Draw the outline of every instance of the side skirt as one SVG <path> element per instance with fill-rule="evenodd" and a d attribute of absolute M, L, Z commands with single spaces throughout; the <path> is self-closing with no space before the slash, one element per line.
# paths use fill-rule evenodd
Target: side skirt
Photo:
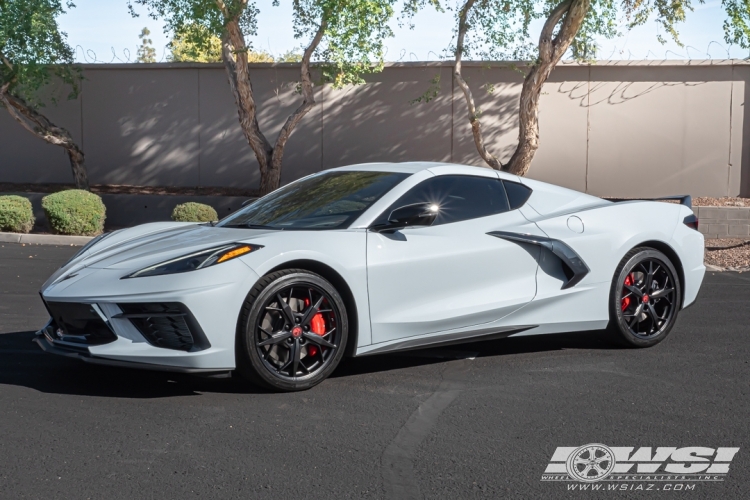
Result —
<path fill-rule="evenodd" d="M 450 345 L 461 344 L 506 338 L 512 335 L 526 331 L 537 327 L 537 325 L 524 325 L 522 326 L 498 327 L 489 332 L 474 334 L 467 334 L 466 332 L 442 334 L 434 334 L 429 336 L 416 338 L 409 338 L 379 346 L 361 353 L 356 354 L 357 358 L 370 355 L 419 349 L 429 347 L 441 347 Z"/>

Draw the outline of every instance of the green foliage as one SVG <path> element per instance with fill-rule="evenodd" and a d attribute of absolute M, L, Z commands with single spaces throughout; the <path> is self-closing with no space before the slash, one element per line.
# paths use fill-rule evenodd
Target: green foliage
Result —
<path fill-rule="evenodd" d="M 41 101 L 38 96 L 38 90 L 45 86 L 55 76 L 72 86 L 71 99 L 77 95 L 80 72 L 73 67 L 74 53 L 71 47 L 67 44 L 66 35 L 59 30 L 56 18 L 74 5 L 71 1 L 53 0 L 0 0 L 0 88 L 7 84 L 9 92 L 23 99 L 31 105 L 39 105 Z"/>
<path fill-rule="evenodd" d="M 35 220 L 31 203 L 28 199 L 20 196 L 11 195 L 9 196 L 0 196 L 0 231 L 23 233 L 29 233 L 33 227 Z"/>
<path fill-rule="evenodd" d="M 538 41 L 530 32 L 531 23 L 544 21 L 562 0 L 476 0 L 467 16 L 468 26 L 463 59 L 533 61 L 537 59 Z M 657 35 L 658 42 L 665 43 L 669 37 L 680 46 L 679 25 L 688 20 L 695 4 L 704 4 L 704 0 L 591 0 L 590 8 L 582 26 L 570 48 L 570 56 L 578 60 L 587 61 L 597 57 L 599 48 L 595 42 L 598 37 L 610 39 L 622 35 L 618 26 L 630 29 L 651 22 L 656 23 L 664 35 Z M 750 0 L 721 0 L 728 16 L 724 24 L 726 43 L 750 49 Z M 446 9 L 454 12 L 456 17 L 467 1 L 446 2 L 444 6 L 437 0 L 406 0 L 402 16 L 408 20 L 418 11 L 430 5 L 440 10 Z M 455 47 L 450 47 L 448 53 L 455 54 Z"/>
<path fill-rule="evenodd" d="M 209 222 L 218 220 L 218 214 L 211 206 L 199 203 L 192 202 L 188 202 L 183 204 L 178 204 L 174 209 L 171 216 L 172 220 L 179 222 Z"/>
<path fill-rule="evenodd" d="M 42 207 L 52 230 L 57 234 L 74 235 L 97 235 L 103 231 L 106 214 L 106 209 L 101 199 L 98 195 L 82 190 L 66 190 L 46 196 L 42 200 Z"/>
<path fill-rule="evenodd" d="M 303 56 L 302 50 L 293 49 L 283 53 L 276 58 L 276 62 L 285 63 L 301 63 Z"/>
<path fill-rule="evenodd" d="M 385 53 L 384 39 L 394 36 L 389 24 L 393 16 L 395 0 L 293 0 L 294 12 L 293 26 L 295 39 L 311 38 L 320 25 L 321 19 L 326 19 L 325 33 L 320 45 L 315 53 L 316 59 L 322 62 L 323 77 L 325 81 L 331 82 L 336 89 L 347 85 L 364 83 L 363 75 L 382 71 Z"/>
<path fill-rule="evenodd" d="M 169 46 L 171 53 L 167 60 L 178 62 L 218 63 L 222 62 L 222 45 L 221 40 L 217 36 L 204 33 L 193 33 L 196 31 L 205 31 L 206 27 L 195 23 L 184 27 L 182 32 L 175 34 Z M 258 51 L 248 50 L 248 62 L 252 63 L 261 62 L 274 62 L 274 57 L 269 53 L 265 51 Z M 198 45 L 195 41 L 196 38 L 205 38 L 206 43 L 202 45 Z"/>
<path fill-rule="evenodd" d="M 393 35 L 389 22 L 393 16 L 395 0 L 292 0 L 294 36 L 306 43 L 313 39 L 324 19 L 326 26 L 323 38 L 312 58 L 323 67 L 323 80 L 331 82 L 337 87 L 364 82 L 362 75 L 382 70 L 385 52 L 384 39 Z M 133 15 L 138 16 L 137 6 L 145 7 L 152 18 L 165 20 L 165 29 L 189 45 L 191 54 L 208 54 L 225 33 L 224 27 L 228 19 L 238 19 L 243 34 L 248 37 L 256 34 L 258 9 L 251 0 L 223 0 L 227 14 L 222 13 L 216 0 L 127 0 Z M 301 56 L 294 53 L 282 55 L 281 61 L 301 60 Z M 256 56 L 264 52 L 253 52 L 248 44 L 250 62 L 263 62 Z"/>
<path fill-rule="evenodd" d="M 156 20 L 163 20 L 165 24 L 165 32 L 180 36 L 194 47 L 194 51 L 201 54 L 210 52 L 216 38 L 221 39 L 224 34 L 225 19 L 217 4 L 217 0 L 128 0 L 128 6 L 133 16 L 139 17 L 138 6 L 145 7 L 150 17 Z M 255 35 L 257 30 L 257 17 L 258 11 L 254 2 L 246 0 L 222 0 L 230 17 L 237 18 L 241 29 L 246 37 Z"/>
<path fill-rule="evenodd" d="M 740 46 L 746 49 L 750 47 L 750 5 L 748 0 L 722 0 L 722 3 L 727 13 L 728 18 L 724 21 L 725 39 L 727 43 Z"/>
<path fill-rule="evenodd" d="M 410 101 L 410 104 L 426 103 L 431 101 L 437 97 L 440 91 L 440 73 L 439 73 L 430 80 L 430 85 L 424 93 L 418 97 Z"/>
<path fill-rule="evenodd" d="M 147 27 L 144 27 L 139 36 L 140 41 L 141 39 L 141 44 L 138 49 L 136 61 L 140 63 L 156 63 L 156 51 L 153 46 L 153 42 L 149 37 L 151 33 Z"/>
<path fill-rule="evenodd" d="M 274 57 L 268 52 L 263 50 L 257 51 L 253 50 L 249 50 L 247 54 L 249 63 L 269 63 L 274 62 Z"/>
<path fill-rule="evenodd" d="M 219 37 L 210 33 L 207 33 L 207 29 L 204 25 L 196 23 L 191 23 L 182 27 L 181 31 L 175 33 L 172 40 L 169 45 L 171 52 L 168 60 L 176 62 L 190 62 L 213 63 L 222 61 L 222 45 Z M 205 39 L 205 44 L 198 44 L 195 39 Z"/>

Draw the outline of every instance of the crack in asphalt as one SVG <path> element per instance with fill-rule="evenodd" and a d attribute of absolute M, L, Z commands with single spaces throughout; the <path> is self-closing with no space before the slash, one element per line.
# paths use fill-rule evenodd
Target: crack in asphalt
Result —
<path fill-rule="evenodd" d="M 465 386 L 463 381 L 470 368 L 471 359 L 463 359 L 450 363 L 442 375 L 442 382 L 435 392 L 414 411 L 385 450 L 381 458 L 383 482 L 385 491 L 385 498 L 392 499 L 422 499 L 419 484 L 414 472 L 413 459 L 422 441 L 430 434 L 442 412 L 456 399 Z"/>

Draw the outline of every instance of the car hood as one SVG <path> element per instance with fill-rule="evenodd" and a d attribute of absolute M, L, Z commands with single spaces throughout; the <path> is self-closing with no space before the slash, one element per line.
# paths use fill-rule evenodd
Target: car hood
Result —
<path fill-rule="evenodd" d="M 59 270 L 45 283 L 45 287 L 63 275 L 70 275 L 84 268 L 99 269 L 118 269 L 133 272 L 158 263 L 203 250 L 236 242 L 246 242 L 261 235 L 275 231 L 215 227 L 208 225 L 188 223 L 158 223 L 139 226 L 115 232 L 105 238 L 73 259 Z"/>

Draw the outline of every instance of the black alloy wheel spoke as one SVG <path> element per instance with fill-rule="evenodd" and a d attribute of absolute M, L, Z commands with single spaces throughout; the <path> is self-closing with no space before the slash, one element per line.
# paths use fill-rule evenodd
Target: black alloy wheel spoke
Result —
<path fill-rule="evenodd" d="M 649 296 L 652 298 L 656 299 L 665 298 L 669 295 L 671 295 L 674 291 L 673 287 L 668 289 L 664 289 L 654 292 Z"/>
<path fill-rule="evenodd" d="M 291 337 L 293 333 L 289 332 L 282 332 L 282 333 L 270 336 L 269 338 L 259 342 L 256 344 L 260 347 L 277 344 Z"/>
<path fill-rule="evenodd" d="M 639 319 L 643 311 L 643 305 L 639 304 L 636 309 L 631 321 L 628 324 L 631 329 L 635 323 L 640 322 Z"/>
<path fill-rule="evenodd" d="M 277 294 L 277 300 L 282 308 L 283 314 L 286 320 L 292 325 L 295 323 L 295 319 L 294 314 L 289 303 L 282 298 L 280 294 Z M 289 300 L 291 302 L 291 296 Z"/>
<path fill-rule="evenodd" d="M 315 304 L 310 306 L 301 321 L 302 326 L 309 326 L 309 324 L 313 318 L 318 312 L 326 296 L 322 295 Z"/>
<path fill-rule="evenodd" d="M 311 332 L 304 332 L 303 337 L 311 342 L 319 345 L 325 347 L 331 348 L 335 348 L 336 346 L 321 336 Z"/>
<path fill-rule="evenodd" d="M 625 285 L 625 289 L 626 289 L 635 295 L 639 298 L 643 297 L 644 294 L 642 290 L 641 290 L 637 287 L 633 285 Z"/>
<path fill-rule="evenodd" d="M 632 333 L 640 337 L 648 337 L 659 334 L 663 327 L 668 324 L 675 311 L 674 302 L 677 290 L 672 283 L 673 279 L 670 271 L 660 260 L 648 259 L 637 263 L 626 276 L 630 276 L 635 281 L 629 285 L 624 283 L 620 300 L 624 302 L 626 298 L 637 301 L 637 305 L 629 303 L 627 307 L 622 311 L 622 318 Z M 636 280 L 635 275 L 640 275 L 640 279 Z"/>
<path fill-rule="evenodd" d="M 255 345 L 262 362 L 274 375 L 286 379 L 298 379 L 313 376 L 323 370 L 334 358 L 341 340 L 337 327 L 340 321 L 338 311 L 331 297 L 325 291 L 314 285 L 296 283 L 279 290 L 266 300 L 255 327 Z M 324 333 L 319 334 L 312 330 L 313 320 L 316 316 L 321 316 L 323 321 L 314 323 L 321 328 L 325 328 Z"/>
<path fill-rule="evenodd" d="M 653 261 L 649 261 L 649 269 L 646 280 L 645 281 L 645 285 L 644 287 L 646 291 L 648 291 L 653 281 L 654 271 Z"/>
<path fill-rule="evenodd" d="M 301 351 L 299 340 L 296 338 L 291 346 L 290 352 L 290 356 L 292 363 L 292 367 L 291 376 L 296 377 L 298 369 L 300 363 Z"/>

